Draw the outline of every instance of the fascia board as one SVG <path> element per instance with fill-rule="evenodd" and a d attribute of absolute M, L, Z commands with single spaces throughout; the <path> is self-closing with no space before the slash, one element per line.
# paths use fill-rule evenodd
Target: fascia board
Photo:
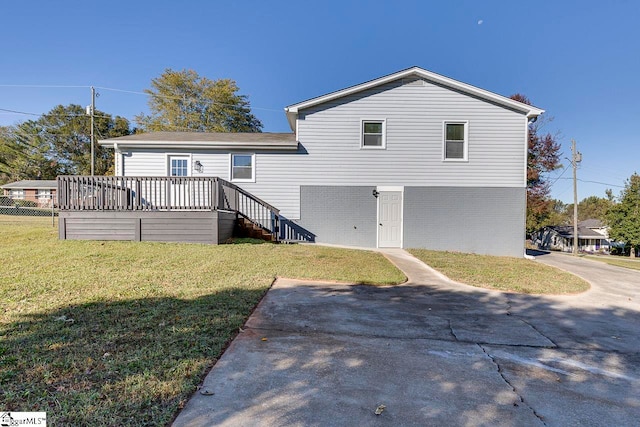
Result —
<path fill-rule="evenodd" d="M 106 148 L 113 148 L 117 144 L 118 149 L 131 148 L 144 148 L 197 149 L 204 149 L 243 150 L 278 150 L 295 151 L 298 147 L 298 141 L 290 142 L 261 144 L 251 143 L 244 144 L 206 141 L 179 142 L 173 141 L 121 141 L 99 140 L 98 144 Z"/>

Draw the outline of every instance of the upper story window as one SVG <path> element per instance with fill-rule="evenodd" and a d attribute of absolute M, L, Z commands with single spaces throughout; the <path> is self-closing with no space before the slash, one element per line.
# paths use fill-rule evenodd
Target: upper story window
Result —
<path fill-rule="evenodd" d="M 386 127 L 385 120 L 362 120 L 361 137 L 361 148 L 371 148 L 384 149 L 386 144 Z"/>
<path fill-rule="evenodd" d="M 443 148 L 445 161 L 466 161 L 468 157 L 468 121 L 448 121 L 444 123 L 444 146 Z"/>
<path fill-rule="evenodd" d="M 255 182 L 255 154 L 231 154 L 231 181 L 240 182 Z"/>

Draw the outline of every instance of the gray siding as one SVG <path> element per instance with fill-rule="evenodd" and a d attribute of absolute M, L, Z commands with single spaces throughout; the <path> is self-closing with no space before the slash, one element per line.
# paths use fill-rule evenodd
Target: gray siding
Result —
<path fill-rule="evenodd" d="M 505 256 L 522 257 L 524 252 L 525 214 L 525 188 L 518 188 L 405 187 L 404 196 L 404 246 L 410 248 L 424 248 L 436 250 L 454 251 Z"/>
<path fill-rule="evenodd" d="M 357 187 L 317 186 L 302 186 L 300 191 L 301 207 L 301 216 L 299 225 L 313 233 L 317 242 L 369 247 L 376 247 L 377 217 L 376 198 L 371 194 L 375 187 L 365 186 Z"/>
<path fill-rule="evenodd" d="M 475 98 L 429 83 L 404 85 L 396 82 L 306 110 L 299 121 L 299 140 L 307 149 L 312 163 L 321 163 L 313 167 L 319 172 L 315 176 L 329 179 L 328 184 L 341 184 L 360 185 L 364 183 L 382 185 L 524 187 L 525 135 L 526 119 L 523 115 Z M 445 120 L 468 120 L 469 132 L 469 149 L 468 162 L 443 162 L 443 124 Z M 360 149 L 360 122 L 367 119 L 386 119 L 386 150 Z"/>
<path fill-rule="evenodd" d="M 61 238 L 72 240 L 136 240 L 136 223 L 128 218 L 120 218 L 113 216 L 98 218 L 84 215 L 73 219 L 69 218 L 66 213 L 60 212 L 59 221 L 63 223 L 59 230 L 63 232 Z"/>
<path fill-rule="evenodd" d="M 282 214 L 291 219 L 300 219 L 300 186 L 358 186 L 387 185 L 453 187 L 525 187 L 525 136 L 527 120 L 524 115 L 476 98 L 422 80 L 405 85 L 398 81 L 302 111 L 298 123 L 298 139 L 302 148 L 296 153 L 256 152 L 256 182 L 238 184 L 242 187 L 280 209 Z M 464 120 L 469 122 L 469 147 L 468 162 L 442 162 L 444 120 Z M 167 175 L 166 154 L 161 150 L 126 150 L 124 171 L 129 176 L 163 176 Z M 361 119 L 386 119 L 386 150 L 364 150 L 360 148 L 360 131 Z M 218 176 L 229 180 L 229 152 L 183 150 L 183 154 L 192 152 L 192 161 L 200 160 L 204 167 L 203 176 Z M 177 154 L 182 150 L 171 150 Z"/>
<path fill-rule="evenodd" d="M 232 237 L 234 232 L 236 221 L 236 214 L 231 212 L 226 212 L 218 211 L 218 243 L 222 244 Z"/>
<path fill-rule="evenodd" d="M 162 212 L 166 215 L 158 215 L 150 217 L 142 216 L 141 221 L 141 231 L 140 240 L 145 241 L 176 242 L 205 243 L 217 243 L 217 227 L 215 215 L 208 212 L 204 214 L 200 212 L 188 212 L 174 213 Z"/>
<path fill-rule="evenodd" d="M 522 257 L 524 253 L 525 211 L 524 206 L 525 190 L 519 188 L 443 187 L 405 187 L 403 195 L 403 247 L 408 248 L 421 248 L 505 256 Z M 369 247 L 377 247 L 377 202 L 371 191 L 376 187 L 312 186 L 301 186 L 301 218 L 297 223 L 317 236 L 316 242 Z"/>
<path fill-rule="evenodd" d="M 136 212 L 74 211 L 61 211 L 59 218 L 59 239 L 80 240 L 122 240 L 145 241 L 181 242 L 214 244 L 222 243 L 232 236 L 235 220 L 235 213 L 219 212 L 156 212 L 140 211 Z"/>

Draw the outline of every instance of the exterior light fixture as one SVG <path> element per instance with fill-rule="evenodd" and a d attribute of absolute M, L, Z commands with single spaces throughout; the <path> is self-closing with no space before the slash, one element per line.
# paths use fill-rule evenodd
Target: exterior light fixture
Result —
<path fill-rule="evenodd" d="M 194 171 L 200 173 L 202 173 L 204 168 L 202 164 L 199 160 L 197 160 L 194 162 L 193 169 Z"/>

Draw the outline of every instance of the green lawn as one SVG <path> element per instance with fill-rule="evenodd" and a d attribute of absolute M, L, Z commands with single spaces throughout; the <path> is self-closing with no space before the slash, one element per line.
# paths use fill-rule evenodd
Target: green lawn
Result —
<path fill-rule="evenodd" d="M 594 260 L 612 265 L 622 267 L 636 270 L 640 270 L 640 259 L 631 259 L 627 257 L 613 256 L 597 256 L 587 255 L 586 258 L 592 260 Z"/>
<path fill-rule="evenodd" d="M 163 425 L 169 422 L 191 394 L 277 276 L 344 281 L 352 283 L 391 284 L 403 282 L 406 278 L 382 256 L 373 252 L 300 245 L 245 244 L 216 246 L 179 244 L 79 241 L 59 241 L 50 218 L 0 217 L 0 293 L 3 305 L 0 315 L 0 410 L 19 411 L 47 411 L 50 425 Z"/>
<path fill-rule="evenodd" d="M 409 251 L 415 256 L 453 280 L 459 282 L 478 287 L 531 294 L 562 294 L 582 292 L 590 288 L 588 283 L 575 275 L 526 259 L 467 254 L 451 252 L 441 252 L 418 249 L 414 249 Z"/>

